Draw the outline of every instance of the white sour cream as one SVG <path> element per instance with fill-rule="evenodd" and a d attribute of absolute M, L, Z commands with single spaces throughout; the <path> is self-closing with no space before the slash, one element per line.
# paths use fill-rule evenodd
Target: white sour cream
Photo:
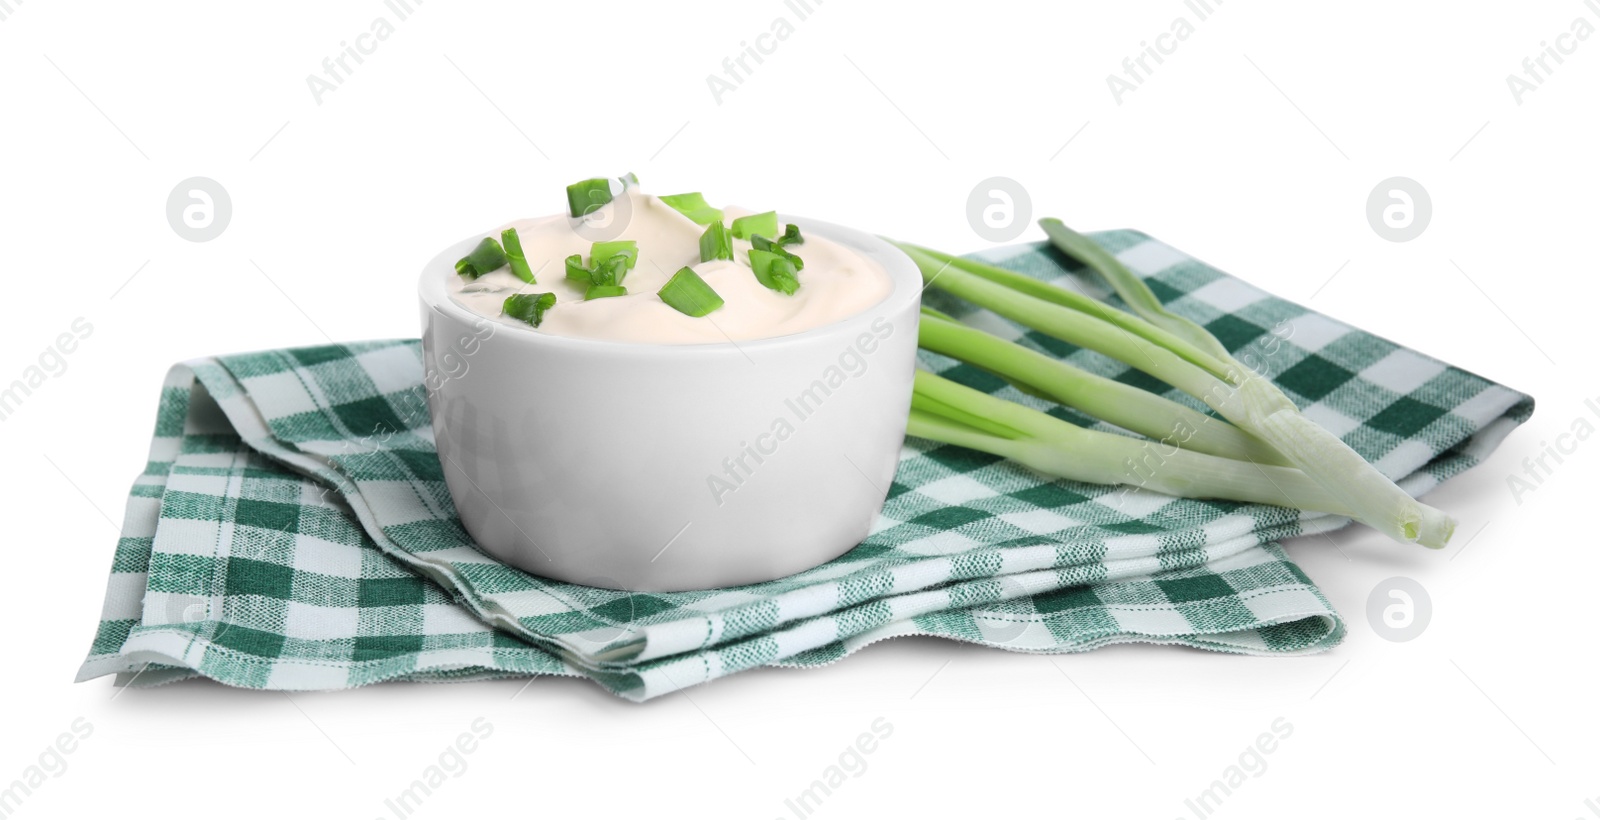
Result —
<path fill-rule="evenodd" d="M 450 271 L 448 289 L 452 299 L 475 313 L 532 332 L 597 339 L 664 344 L 692 344 L 765 339 L 793 334 L 839 321 L 862 312 L 884 299 L 893 287 L 887 272 L 877 263 L 841 245 L 806 232 L 803 243 L 786 247 L 805 262 L 797 276 L 801 286 L 791 296 L 766 288 L 756 278 L 747 260 L 751 242 L 733 238 L 735 260 L 700 261 L 699 241 L 704 228 L 655 197 L 630 189 L 590 218 L 626 220 L 624 229 L 614 239 L 636 241 L 639 260 L 623 281 L 628 295 L 584 301 L 585 288 L 566 279 L 564 258 L 577 253 L 588 263 L 594 232 L 564 214 L 511 223 L 488 234 L 499 241 L 502 228 L 515 227 L 537 284 L 525 284 L 505 267 L 470 281 Z M 690 317 L 665 304 L 656 293 L 683 266 L 689 266 L 725 301 L 723 306 L 704 317 Z M 548 293 L 556 294 L 557 304 L 545 313 L 538 328 L 502 315 L 503 300 L 516 293 Z M 724 223 L 752 212 L 724 208 Z"/>

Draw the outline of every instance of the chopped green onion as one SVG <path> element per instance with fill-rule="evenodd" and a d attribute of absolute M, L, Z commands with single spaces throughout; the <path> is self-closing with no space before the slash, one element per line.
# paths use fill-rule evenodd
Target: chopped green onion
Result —
<path fill-rule="evenodd" d="M 734 260 L 732 240 L 727 227 L 718 219 L 710 224 L 700 238 L 700 261 L 705 262 L 716 260 Z"/>
<path fill-rule="evenodd" d="M 617 255 L 593 266 L 590 275 L 590 282 L 594 285 L 613 286 L 621 284 L 629 269 L 629 258 L 623 255 Z"/>
<path fill-rule="evenodd" d="M 634 189 L 639 187 L 640 183 L 635 173 L 631 172 L 627 172 L 618 179 L 623 185 L 624 190 Z"/>
<path fill-rule="evenodd" d="M 793 223 L 785 224 L 784 235 L 777 239 L 777 244 L 785 246 L 792 244 L 803 244 L 804 240 L 801 234 L 799 227 Z"/>
<path fill-rule="evenodd" d="M 754 236 L 759 235 L 770 238 L 778 236 L 778 219 L 775 211 L 766 212 L 739 217 L 733 220 L 731 227 L 734 237 L 742 239 L 749 239 Z"/>
<path fill-rule="evenodd" d="M 617 285 L 592 285 L 587 289 L 584 299 L 588 300 L 626 295 L 628 291 L 625 286 Z"/>
<path fill-rule="evenodd" d="M 502 242 L 513 274 L 526 283 L 535 284 L 536 280 L 534 273 L 528 264 L 520 242 L 520 238 L 516 228 L 507 228 L 502 233 Z"/>
<path fill-rule="evenodd" d="M 569 281 L 585 286 L 594 285 L 619 286 L 637 257 L 635 242 L 627 241 L 594 244 L 594 253 L 599 254 L 600 261 L 590 266 L 584 266 L 580 254 L 569 255 L 564 261 L 565 275 Z"/>
<path fill-rule="evenodd" d="M 592 279 L 592 271 L 583 265 L 582 258 L 580 254 L 573 254 L 565 258 L 565 275 L 568 280 L 589 283 Z"/>
<path fill-rule="evenodd" d="M 667 304 L 682 313 L 694 317 L 703 317 L 723 306 L 724 300 L 689 267 L 685 266 L 675 273 L 671 278 L 658 292 L 658 296 Z"/>
<path fill-rule="evenodd" d="M 758 281 L 767 288 L 791 295 L 798 289 L 799 285 L 796 275 L 797 269 L 789 259 L 778 253 L 752 249 L 749 254 L 752 269 Z"/>
<path fill-rule="evenodd" d="M 609 178 L 593 178 L 567 186 L 567 192 L 570 214 L 573 218 L 582 218 L 608 203 L 612 200 Z"/>
<path fill-rule="evenodd" d="M 611 260 L 617 257 L 624 257 L 625 262 L 624 273 L 633 269 L 637 261 L 638 251 L 636 240 L 618 240 L 593 243 L 590 257 L 592 265 L 597 268 L 601 267 Z"/>
<path fill-rule="evenodd" d="M 707 225 L 715 221 L 721 221 L 723 217 L 722 211 L 712 207 L 706 202 L 702 194 L 698 192 L 662 196 L 659 200 L 683 214 L 696 224 Z"/>
<path fill-rule="evenodd" d="M 554 293 L 532 293 L 528 294 L 517 294 L 507 297 L 502 308 L 505 315 L 525 322 L 535 327 L 539 327 L 546 311 L 555 305 L 556 297 Z"/>
<path fill-rule="evenodd" d="M 507 255 L 492 237 L 485 237 L 469 254 L 456 262 L 455 267 L 457 273 L 471 280 L 498 269 L 506 265 L 508 261 Z"/>
<path fill-rule="evenodd" d="M 788 259 L 794 266 L 796 271 L 804 270 L 804 263 L 802 259 L 782 246 L 781 241 L 775 242 L 762 235 L 754 235 L 751 240 L 753 249 L 775 253 Z"/>
<path fill-rule="evenodd" d="M 797 271 L 792 262 L 786 258 L 780 258 L 772 263 L 769 273 L 769 278 L 773 281 L 767 286 L 782 292 L 786 295 L 792 295 L 800 286 L 796 275 Z"/>

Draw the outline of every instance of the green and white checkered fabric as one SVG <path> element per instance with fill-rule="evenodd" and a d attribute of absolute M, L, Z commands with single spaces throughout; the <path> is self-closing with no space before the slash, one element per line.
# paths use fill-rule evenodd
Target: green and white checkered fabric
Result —
<path fill-rule="evenodd" d="M 237 686 L 293 690 L 346 688 L 386 680 L 437 680 L 543 674 L 585 675 L 627 699 L 643 700 L 759 665 L 824 665 L 879 639 L 927 634 L 1029 652 L 1060 653 L 1122 642 L 1169 643 L 1252 655 L 1320 652 L 1340 642 L 1345 627 L 1328 602 L 1273 541 L 1344 526 L 1346 519 L 1263 506 L 1176 499 L 1147 492 L 1048 480 L 989 455 L 908 439 L 889 499 L 873 532 L 857 549 L 817 569 L 764 584 L 699 592 L 636 594 L 548 581 L 504 565 L 477 551 L 457 520 L 431 440 L 418 344 L 413 340 L 327 346 L 208 358 L 174 367 L 164 386 L 150 462 L 131 492 L 99 630 L 79 680 L 115 673 L 139 686 L 199 675 Z M 1259 291 L 1141 234 L 1123 231 L 1095 236 L 1141 274 L 1169 307 L 1206 325 L 1247 364 L 1269 374 L 1321 422 L 1416 495 L 1478 462 L 1533 411 L 1533 399 Z M 930 293 L 929 304 L 1080 366 L 1200 406 L 1137 372 Z M 983 254 L 1003 266 L 1106 296 L 1048 247 L 1026 244 Z M 1087 425 L 1094 422 L 1020 393 L 986 373 L 924 352 L 923 366 L 970 385 Z"/>

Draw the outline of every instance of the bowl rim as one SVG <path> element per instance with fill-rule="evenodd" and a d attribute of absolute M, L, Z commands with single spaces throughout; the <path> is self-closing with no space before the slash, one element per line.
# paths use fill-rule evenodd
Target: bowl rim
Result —
<path fill-rule="evenodd" d="M 490 233 L 478 232 L 449 246 L 425 265 L 418 282 L 418 294 L 425 309 L 434 310 L 468 325 L 483 321 L 493 322 L 497 337 L 501 326 L 508 328 L 512 338 L 526 338 L 530 344 L 542 344 L 593 351 L 637 352 L 682 350 L 705 355 L 720 351 L 742 354 L 749 351 L 803 344 L 818 339 L 852 334 L 857 327 L 869 326 L 879 315 L 893 315 L 919 302 L 923 287 L 920 270 L 909 256 L 889 241 L 861 230 L 815 219 L 778 213 L 781 221 L 798 224 L 806 234 L 815 234 L 845 246 L 881 265 L 891 280 L 890 292 L 877 302 L 856 313 L 813 328 L 779 336 L 747 340 L 681 344 L 672 344 L 559 335 L 520 328 L 474 312 L 452 299 L 445 284 L 454 273 L 454 262 Z"/>

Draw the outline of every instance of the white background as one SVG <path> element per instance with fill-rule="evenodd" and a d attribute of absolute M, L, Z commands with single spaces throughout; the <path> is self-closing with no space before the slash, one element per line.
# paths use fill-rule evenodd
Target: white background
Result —
<path fill-rule="evenodd" d="M 1579 418 L 1600 387 L 1592 362 L 1600 35 L 1584 41 L 1519 105 L 1505 79 L 1581 16 L 1600 26 L 1600 12 L 1579 2 L 1282 4 L 1229 0 L 1119 105 L 1105 79 L 1188 10 L 1180 2 L 897 4 L 829 0 L 719 105 L 705 79 L 788 10 L 781 2 L 460 4 L 429 0 L 319 105 L 305 79 L 387 10 L 381 3 L 97 3 L 8 0 L 0 44 L 0 265 L 12 287 L 0 331 L 0 383 L 18 377 L 77 316 L 95 327 L 68 365 L 0 424 L 5 505 L 3 786 L 81 715 L 95 732 L 16 813 L 25 817 L 192 813 L 374 817 L 479 716 L 495 726 L 464 772 L 427 799 L 418 817 L 482 812 L 787 817 L 785 805 L 880 716 L 895 731 L 816 816 L 1194 816 L 1185 806 L 1281 716 L 1294 732 L 1216 812 L 1223 817 L 1335 816 L 1370 807 L 1381 816 L 1591 817 L 1585 799 L 1600 801 L 1594 691 L 1595 488 L 1600 443 L 1583 443 L 1538 490 L 1514 500 L 1506 478 Z M 202 354 L 417 334 L 414 272 L 443 245 L 511 218 L 558 211 L 566 182 L 630 170 L 655 191 L 702 190 L 714 201 L 783 209 L 961 252 L 983 248 L 964 212 L 977 181 L 1003 174 L 1029 189 L 1035 216 L 1054 215 L 1083 230 L 1134 226 L 1278 294 L 1534 395 L 1540 409 L 1489 461 L 1429 498 L 1462 518 L 1460 537 L 1442 554 L 1398 546 L 1365 529 L 1287 545 L 1351 624 L 1343 646 L 1311 659 L 1249 659 L 1167 648 L 1123 647 L 1051 659 L 916 639 L 876 646 L 822 671 L 755 671 L 638 706 L 576 679 L 449 686 L 396 685 L 294 698 L 196 683 L 118 693 L 107 682 L 69 683 L 91 640 L 126 490 L 144 461 L 161 376 L 172 362 Z M 164 202 L 182 178 L 215 178 L 232 195 L 233 221 L 216 241 L 191 244 L 168 227 Z M 1432 194 L 1433 220 L 1417 240 L 1391 244 L 1367 224 L 1365 199 L 1380 179 L 1413 177 Z M 1432 594 L 1432 625 L 1411 643 L 1384 641 L 1364 616 L 1369 592 L 1396 574 L 1415 578 Z"/>

